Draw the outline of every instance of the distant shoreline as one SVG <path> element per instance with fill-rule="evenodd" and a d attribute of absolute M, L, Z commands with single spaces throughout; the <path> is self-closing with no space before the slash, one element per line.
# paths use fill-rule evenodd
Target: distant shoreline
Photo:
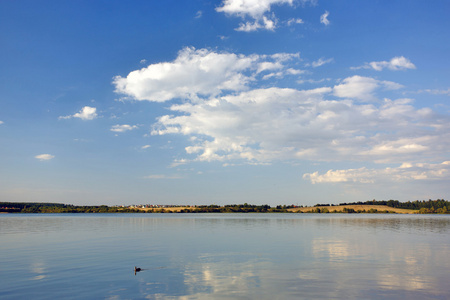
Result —
<path fill-rule="evenodd" d="M 220 206 L 215 204 L 209 205 L 159 205 L 149 204 L 145 205 L 113 206 L 102 205 L 98 206 L 81 206 L 58 203 L 38 203 L 30 202 L 26 203 L 6 202 L 0 202 L 0 213 L 370 213 L 421 214 L 450 214 L 450 202 L 443 199 L 431 200 L 426 201 L 400 202 L 398 200 L 378 201 L 374 200 L 365 202 L 332 204 L 317 204 L 314 206 L 305 207 L 296 205 L 278 205 L 274 207 L 267 205 L 238 204 L 224 205 Z"/>

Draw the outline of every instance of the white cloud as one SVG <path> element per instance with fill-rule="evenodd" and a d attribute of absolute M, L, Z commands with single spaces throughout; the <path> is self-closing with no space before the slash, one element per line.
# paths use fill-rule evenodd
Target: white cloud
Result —
<path fill-rule="evenodd" d="M 35 158 L 41 161 L 47 161 L 52 159 L 56 156 L 54 156 L 50 154 L 39 154 L 41 155 L 36 155 Z"/>
<path fill-rule="evenodd" d="M 203 13 L 200 9 L 199 11 L 197 11 L 195 18 L 198 19 L 202 17 Z"/>
<path fill-rule="evenodd" d="M 205 49 L 184 48 L 174 61 L 150 65 L 146 68 L 132 72 L 125 78 L 119 77 L 114 80 L 118 91 L 141 100 L 166 101 L 182 97 L 184 101 L 169 106 L 170 113 L 159 116 L 151 131 L 151 135 L 181 134 L 190 138 L 185 148 L 186 156 L 174 161 L 172 167 L 192 161 L 221 161 L 225 164 L 233 163 L 266 164 L 277 160 L 354 161 L 369 161 L 379 163 L 399 163 L 405 161 L 417 162 L 427 158 L 444 157 L 450 147 L 450 117 L 438 114 L 429 108 L 415 108 L 412 104 L 412 99 L 380 100 L 379 95 L 384 91 L 403 87 L 394 82 L 359 76 L 345 78 L 334 86 L 324 86 L 311 90 L 272 87 L 258 88 L 252 87 L 271 84 L 265 80 L 272 78 L 279 80 L 289 75 L 298 75 L 304 72 L 295 68 L 301 56 L 297 53 L 279 53 L 271 55 L 241 55 L 229 53 L 219 53 Z M 315 83 L 324 82 L 319 79 Z"/>
<path fill-rule="evenodd" d="M 375 100 L 374 91 L 379 88 L 382 87 L 389 90 L 398 89 L 402 87 L 401 85 L 393 82 L 387 81 L 381 81 L 368 77 L 364 77 L 356 75 L 351 77 L 345 78 L 342 83 L 334 87 L 334 95 L 343 98 L 351 98 L 360 100 L 365 101 L 371 101 Z"/>
<path fill-rule="evenodd" d="M 282 53 L 275 55 L 251 55 L 247 56 L 230 53 L 219 53 L 206 49 L 196 49 L 188 47 L 180 51 L 177 58 L 172 62 L 167 62 L 149 65 L 148 67 L 129 73 L 127 77 L 116 76 L 114 80 L 117 93 L 125 94 L 139 100 L 144 100 L 160 102 L 166 101 L 176 98 L 193 98 L 215 96 L 227 91 L 240 91 L 248 89 L 250 83 L 254 81 L 257 74 L 266 70 L 281 69 L 285 68 L 284 63 L 289 60 L 300 57 L 298 53 Z"/>
<path fill-rule="evenodd" d="M 245 89 L 252 78 L 243 74 L 243 72 L 249 69 L 258 57 L 246 56 L 227 53 L 218 53 L 204 49 L 197 50 L 189 47 L 180 51 L 177 58 L 172 62 L 167 62 L 149 65 L 148 67 L 131 72 L 126 78 L 119 76 L 115 77 L 114 82 L 116 88 L 116 92 L 131 96 L 138 100 L 146 100 L 160 102 L 166 101 L 175 98 L 188 98 L 193 95 L 214 95 L 218 94 L 223 90 L 231 90 L 236 91 Z"/>
<path fill-rule="evenodd" d="M 299 75 L 304 73 L 306 71 L 290 68 L 286 70 L 286 74 L 291 75 Z"/>
<path fill-rule="evenodd" d="M 281 71 L 273 72 L 266 74 L 262 77 L 262 80 L 267 80 L 273 78 L 282 78 L 286 76 L 294 76 L 299 75 L 304 73 L 306 71 L 290 68 L 282 70 Z"/>
<path fill-rule="evenodd" d="M 295 59 L 299 59 L 300 57 L 300 53 L 296 52 L 298 53 L 277 53 L 270 56 L 270 58 L 274 59 L 275 61 L 284 62 Z M 265 57 L 264 55 L 263 57 Z"/>
<path fill-rule="evenodd" d="M 75 115 L 64 116 L 60 116 L 59 119 L 66 119 L 75 118 L 79 118 L 83 120 L 92 120 L 96 118 L 97 116 L 96 109 L 95 107 L 85 106 L 80 111 L 80 112 L 73 114 Z"/>
<path fill-rule="evenodd" d="M 254 22 L 250 22 L 240 23 L 238 28 L 234 29 L 237 31 L 241 31 L 248 32 L 256 31 L 259 29 L 263 28 L 268 30 L 273 31 L 276 29 L 277 20 L 273 15 L 271 19 L 265 16 L 264 16 L 259 20 L 255 20 Z"/>
<path fill-rule="evenodd" d="M 151 145 L 145 145 L 141 147 L 142 150 L 147 149 L 151 147 Z"/>
<path fill-rule="evenodd" d="M 263 27 L 268 30 L 274 31 L 275 27 L 276 29 L 277 20 L 273 15 L 271 20 L 265 16 L 263 16 Z"/>
<path fill-rule="evenodd" d="M 232 159 L 261 160 L 272 159 L 281 151 L 292 151 L 292 145 L 282 145 L 281 150 L 276 146 L 280 143 L 288 143 L 287 139 L 295 132 L 296 123 L 306 116 L 302 114 L 311 103 L 308 97 L 314 97 L 322 91 L 311 91 L 305 92 L 288 89 L 267 89 L 255 90 L 237 95 L 231 95 L 209 100 L 201 103 L 177 105 L 172 106 L 172 110 L 184 114 L 180 116 L 162 116 L 151 134 L 181 133 L 187 135 L 194 135 L 198 137 L 194 142 L 195 144 L 186 148 L 186 152 L 190 154 L 198 154 L 198 160 L 219 160 Z M 259 144 L 254 149 L 253 144 Z M 281 135 L 279 131 L 284 131 Z"/>
<path fill-rule="evenodd" d="M 224 0 L 221 7 L 216 8 L 216 12 L 222 12 L 229 15 L 234 15 L 238 16 L 243 17 L 249 16 L 255 19 L 261 18 L 265 13 L 270 11 L 272 5 L 281 4 L 286 4 L 293 5 L 293 0 L 257 0 L 259 1 L 251 0 Z"/>
<path fill-rule="evenodd" d="M 216 12 L 222 12 L 230 16 L 237 16 L 243 19 L 250 18 L 251 20 L 240 24 L 236 30 L 239 31 L 249 32 L 264 28 L 264 29 L 272 31 L 276 29 L 277 19 L 274 14 L 269 15 L 272 5 L 278 5 L 287 4 L 291 6 L 293 5 L 293 0 L 257 0 L 259 1 L 251 0 L 224 0 L 221 7 L 216 8 Z M 296 19 L 297 21 L 302 19 Z"/>
<path fill-rule="evenodd" d="M 132 125 L 124 124 L 122 125 L 113 125 L 110 130 L 110 131 L 117 132 L 121 132 L 130 131 L 138 128 L 138 126 L 136 125 Z"/>
<path fill-rule="evenodd" d="M 241 23 L 238 25 L 240 26 L 235 29 L 237 31 L 249 32 L 256 31 L 261 28 L 263 28 L 263 26 L 257 21 L 252 22 Z"/>
<path fill-rule="evenodd" d="M 378 80 L 371 78 L 367 77 L 363 77 L 355 75 L 355 76 L 344 79 L 341 84 L 334 87 L 334 94 L 339 97 L 344 98 L 353 98 L 361 100 L 373 100 L 373 93 L 379 86 Z"/>
<path fill-rule="evenodd" d="M 3 124 L 5 123 L 2 121 L 0 121 L 0 125 Z"/>
<path fill-rule="evenodd" d="M 320 23 L 321 23 L 327 26 L 328 24 L 329 26 L 330 22 L 328 19 L 329 13 L 328 11 L 325 11 L 325 13 L 321 15 L 320 19 Z"/>
<path fill-rule="evenodd" d="M 447 180 L 450 175 L 450 161 L 446 161 L 438 164 L 422 163 L 404 163 L 400 166 L 396 168 L 374 169 L 368 169 L 364 167 L 358 169 L 336 170 L 330 170 L 321 175 L 317 172 L 304 174 L 302 179 L 310 180 L 312 184 L 319 183 L 354 182 L 361 183 L 373 183 L 383 181 L 397 181 L 434 180 Z"/>
<path fill-rule="evenodd" d="M 350 69 L 373 69 L 377 71 L 381 71 L 386 68 L 395 71 L 409 69 L 416 69 L 416 66 L 408 59 L 402 56 L 398 57 L 394 57 L 389 61 L 383 61 L 373 62 L 367 63 L 362 66 L 358 67 L 353 67 Z"/>
<path fill-rule="evenodd" d="M 334 161 L 341 160 L 396 162 L 407 159 L 417 159 L 427 155 L 443 154 L 450 145 L 450 134 L 446 131 L 450 126 L 449 117 L 440 116 L 429 109 L 415 109 L 408 99 L 386 100 L 378 106 L 371 104 L 359 104 L 351 100 L 326 100 L 325 97 L 333 92 L 332 88 L 325 87 L 320 89 L 300 91 L 293 89 L 274 88 L 253 90 L 233 95 L 229 95 L 198 102 L 171 106 L 174 115 L 166 115 L 159 118 L 152 131 L 152 135 L 179 134 L 196 137 L 186 149 L 186 154 L 200 161 L 219 161 L 242 160 L 255 163 L 266 163 L 274 160 L 305 159 Z"/>
<path fill-rule="evenodd" d="M 260 73 L 267 70 L 275 70 L 282 69 L 283 67 L 283 65 L 279 62 L 262 62 L 258 64 L 257 71 L 255 72 Z"/>

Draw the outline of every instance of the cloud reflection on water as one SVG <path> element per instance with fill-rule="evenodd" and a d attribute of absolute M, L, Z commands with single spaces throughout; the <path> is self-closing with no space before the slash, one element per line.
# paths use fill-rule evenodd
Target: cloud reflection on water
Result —
<path fill-rule="evenodd" d="M 233 230 L 237 228 L 249 234 L 248 239 L 258 235 L 258 225 L 267 231 L 266 239 L 272 239 L 273 244 L 284 243 L 270 249 L 250 248 L 248 253 L 236 252 L 210 252 L 200 253 L 189 263 L 180 268 L 184 290 L 180 295 L 159 293 L 150 299 L 166 298 L 175 299 L 240 299 L 313 298 L 317 296 L 333 298 L 352 298 L 383 297 L 398 298 L 414 296 L 419 297 L 439 297 L 450 293 L 445 283 L 447 276 L 435 273 L 443 264 L 448 268 L 450 263 L 440 261 L 448 255 L 450 248 L 445 239 L 439 247 L 432 247 L 430 241 L 421 242 L 426 234 L 437 234 L 436 237 L 446 239 L 450 223 L 448 219 L 394 216 L 348 217 L 335 216 L 315 218 L 261 219 L 229 220 L 197 220 L 196 225 L 206 226 L 211 225 L 214 229 L 211 234 L 221 234 L 215 230 Z M 196 241 L 200 236 L 191 235 L 192 242 Z M 216 240 L 209 235 L 203 239 L 211 238 L 211 244 Z M 228 243 L 235 243 L 239 241 L 230 239 Z M 248 241 L 239 242 L 247 245 Z M 272 251 L 279 249 L 279 254 Z"/>
<path fill-rule="evenodd" d="M 317 238 L 312 240 L 311 246 L 314 257 L 322 266 L 328 272 L 336 273 L 335 283 L 338 291 L 338 281 L 352 281 L 358 284 L 362 290 L 369 287 L 379 290 L 404 291 L 401 293 L 419 292 L 436 296 L 447 293 L 442 288 L 445 284 L 441 277 L 434 273 L 434 267 L 444 264 L 446 268 L 450 267 L 446 258 L 450 250 L 449 246 L 432 248 L 429 243 L 408 243 L 401 239 L 396 241 L 395 237 L 381 241 L 373 242 L 377 238 L 367 237 L 367 241 L 361 240 L 359 235 L 356 239 L 350 238 L 346 240 L 331 238 Z M 324 276 L 323 272 L 314 276 L 301 277 L 311 279 L 317 279 Z M 378 222 L 368 222 L 363 222 L 372 226 L 378 226 Z M 420 229 L 422 222 L 413 223 Z M 390 225 L 395 224 L 397 228 L 398 223 L 394 222 Z"/>
<path fill-rule="evenodd" d="M 30 279 L 31 280 L 41 280 L 46 278 L 48 276 L 44 273 L 46 273 L 46 267 L 44 262 L 42 261 L 37 261 L 33 263 L 32 263 L 30 267 L 31 269 L 31 273 L 37 274 L 35 276 Z"/>
<path fill-rule="evenodd" d="M 250 261 L 245 263 L 225 263 L 227 262 L 206 263 L 199 265 L 187 265 L 185 271 L 185 284 L 189 293 L 189 298 L 200 299 L 205 298 L 216 298 L 233 296 L 235 298 L 247 297 L 252 296 L 257 296 L 257 291 L 260 284 L 260 279 L 257 264 Z"/>

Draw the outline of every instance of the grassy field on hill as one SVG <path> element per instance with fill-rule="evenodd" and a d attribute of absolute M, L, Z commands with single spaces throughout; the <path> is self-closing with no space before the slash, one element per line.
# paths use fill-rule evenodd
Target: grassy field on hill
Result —
<path fill-rule="evenodd" d="M 413 214 L 419 212 L 416 210 L 395 208 L 384 205 L 341 205 L 337 206 L 332 206 L 310 207 L 305 207 L 291 208 L 287 209 L 287 212 L 298 213 L 318 213 L 317 209 L 320 209 L 320 213 L 325 213 L 324 209 L 328 210 L 329 213 L 337 212 L 341 213 L 346 212 L 350 213 L 355 212 L 355 213 L 360 212 L 374 213 L 378 212 L 379 213 L 386 212 L 390 213 L 407 214 Z M 183 210 L 184 212 L 193 211 L 197 209 L 196 207 L 191 207 L 188 206 L 184 207 L 178 207 L 156 208 L 136 208 L 137 210 L 141 210 L 147 212 L 169 212 L 175 213 L 179 212 Z"/>
<path fill-rule="evenodd" d="M 403 214 L 413 214 L 418 213 L 418 210 L 404 209 L 400 208 L 396 208 L 390 207 L 386 205 L 341 205 L 337 206 L 329 206 L 313 207 L 291 208 L 287 210 L 294 212 L 310 213 L 314 212 L 318 212 L 317 209 L 324 210 L 322 209 L 327 209 L 329 213 L 336 212 L 364 212 L 371 213 L 380 212 L 378 213 L 385 212 Z"/>

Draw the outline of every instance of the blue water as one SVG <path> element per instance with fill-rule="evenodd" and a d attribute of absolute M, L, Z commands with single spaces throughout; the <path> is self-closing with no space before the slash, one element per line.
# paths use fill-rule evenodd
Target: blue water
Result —
<path fill-rule="evenodd" d="M 25 215 L 2 214 L 0 218 L 0 299 L 387 299 L 450 299 L 450 216 L 412 215 L 278 214 L 47 214 Z M 134 274 L 134 266 L 142 267 L 142 271 Z"/>

